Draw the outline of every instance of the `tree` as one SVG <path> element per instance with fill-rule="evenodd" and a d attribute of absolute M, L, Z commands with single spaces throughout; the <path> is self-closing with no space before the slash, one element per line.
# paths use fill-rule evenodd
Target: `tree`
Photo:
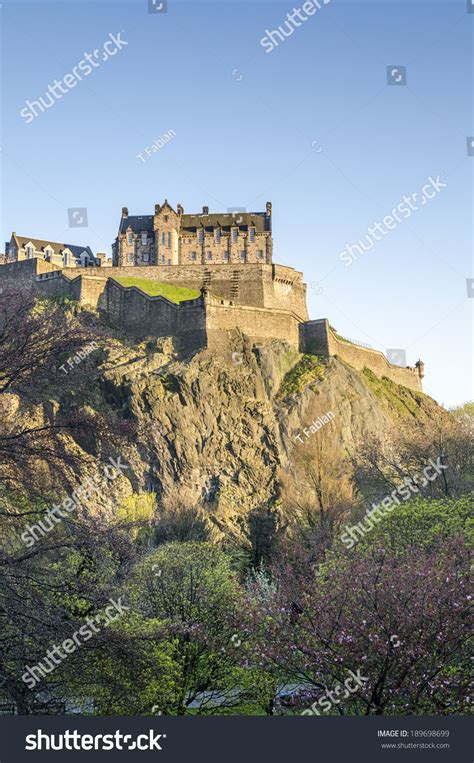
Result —
<path fill-rule="evenodd" d="M 113 416 L 106 416 L 98 409 L 94 410 L 90 404 L 92 382 L 90 371 L 90 359 L 81 359 L 82 348 L 94 341 L 98 349 L 108 334 L 87 313 L 73 306 L 65 306 L 53 301 L 37 302 L 29 291 L 7 291 L 0 298 L 0 484 L 9 489 L 21 489 L 26 485 L 30 494 L 35 490 L 41 496 L 45 482 L 50 485 L 56 475 L 63 481 L 67 467 L 78 470 L 86 455 L 97 456 L 100 441 L 116 439 L 118 434 L 128 432 L 131 428 Z M 80 365 L 74 368 L 73 382 L 60 368 L 71 358 L 78 360 Z M 66 439 L 66 435 L 76 441 L 72 448 Z"/>
<path fill-rule="evenodd" d="M 467 688 L 468 596 L 469 555 L 461 540 L 455 539 L 433 551 L 409 548 L 400 554 L 376 548 L 367 554 L 338 559 L 324 568 L 315 569 L 284 567 L 275 570 L 276 595 L 263 600 L 259 592 L 251 589 L 242 616 L 242 628 L 254 642 L 254 663 L 295 681 L 302 682 L 323 694 L 344 683 L 350 672 L 360 671 L 366 681 L 343 701 L 333 700 L 334 712 L 374 714 L 448 713 L 465 711 L 463 689 Z"/>
<path fill-rule="evenodd" d="M 310 559 L 320 558 L 332 544 L 336 528 L 344 514 L 358 502 L 352 477 L 352 467 L 340 444 L 334 441 L 334 430 L 327 425 L 301 443 L 296 443 L 292 453 L 290 469 L 284 477 L 282 502 L 286 509 L 285 518 L 289 524 L 289 533 L 296 541 L 297 545 L 302 544 L 307 548 Z"/>
<path fill-rule="evenodd" d="M 201 693 L 226 689 L 233 659 L 231 613 L 235 609 L 239 593 L 238 584 L 227 558 L 218 548 L 207 542 L 173 542 L 162 546 L 146 558 L 133 579 L 131 593 L 136 607 L 143 617 L 157 620 L 162 624 L 167 639 L 175 645 L 174 658 L 178 673 L 178 685 L 174 710 L 175 714 L 184 714 L 189 704 Z"/>

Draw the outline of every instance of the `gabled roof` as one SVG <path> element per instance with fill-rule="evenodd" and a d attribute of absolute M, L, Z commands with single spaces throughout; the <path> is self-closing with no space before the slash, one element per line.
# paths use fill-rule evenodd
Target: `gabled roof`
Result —
<path fill-rule="evenodd" d="M 181 230 L 192 232 L 202 227 L 211 230 L 220 225 L 224 231 L 229 229 L 236 224 L 240 230 L 246 230 L 253 225 L 258 233 L 266 230 L 265 225 L 266 213 L 248 212 L 238 212 L 232 213 L 228 213 L 198 214 L 183 214 L 181 217 Z"/>
<path fill-rule="evenodd" d="M 194 214 L 184 214 L 180 216 L 180 230 L 184 232 L 193 232 L 202 227 L 210 231 L 220 225 L 223 231 L 229 231 L 233 225 L 238 225 L 240 230 L 248 230 L 249 226 L 254 226 L 257 233 L 266 231 L 266 215 L 262 212 L 240 212 L 234 213 Z M 154 229 L 152 215 L 145 216 L 132 216 L 122 217 L 120 224 L 119 233 L 124 234 L 130 228 L 135 235 L 144 232 L 153 233 Z"/>
<path fill-rule="evenodd" d="M 148 215 L 146 216 L 130 216 L 121 218 L 119 233 L 125 233 L 129 227 L 134 233 L 138 234 L 142 232 L 146 232 L 153 233 L 153 215 Z"/>
<path fill-rule="evenodd" d="M 84 251 L 92 257 L 94 257 L 93 253 L 89 246 L 81 246 L 44 240 L 21 236 L 14 234 L 14 239 L 21 248 L 24 247 L 31 242 L 35 248 L 36 251 L 44 251 L 45 248 L 49 246 L 53 249 L 54 254 L 61 255 L 64 249 L 69 249 L 75 258 L 79 258 Z"/>

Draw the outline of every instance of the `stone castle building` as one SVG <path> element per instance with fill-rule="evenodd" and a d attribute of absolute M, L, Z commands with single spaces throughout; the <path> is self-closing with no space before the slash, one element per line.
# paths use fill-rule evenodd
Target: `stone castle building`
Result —
<path fill-rule="evenodd" d="M 127 208 L 123 207 L 118 235 L 113 245 L 113 266 L 152 266 L 242 264 L 246 263 L 261 264 L 272 264 L 272 204 L 267 202 L 265 212 L 243 212 L 209 213 L 209 208 L 204 206 L 201 213 L 185 214 L 182 204 L 177 204 L 176 212 L 166 199 L 162 205 L 156 204 L 154 215 L 130 216 Z"/>
<path fill-rule="evenodd" d="M 368 348 L 340 337 L 326 318 L 308 320 L 304 275 L 292 267 L 272 262 L 272 205 L 267 201 L 265 212 L 211 213 L 206 206 L 200 214 L 185 214 L 181 204 L 174 210 L 166 200 L 162 206 L 156 204 L 154 216 L 130 216 L 123 207 L 118 235 L 113 245 L 113 267 L 107 269 L 101 255 L 94 256 L 89 248 L 19 237 L 14 233 L 7 245 L 7 262 L 0 265 L 0 294 L 5 286 L 30 290 L 41 298 L 66 297 L 97 310 L 112 325 L 134 338 L 141 340 L 151 337 L 173 337 L 184 351 L 191 353 L 207 348 L 215 352 L 230 352 L 236 335 L 245 334 L 255 342 L 279 341 L 288 343 L 301 352 L 328 358 L 336 356 L 359 370 L 369 368 L 375 374 L 417 391 L 422 389 L 424 366 L 419 360 L 414 367 L 404 368 L 391 364 L 382 352 Z M 172 286 L 183 286 L 190 290 L 190 298 L 164 297 L 159 292 L 173 294 Z M 150 282 L 158 282 L 158 294 L 153 296 L 145 290 Z M 132 277 L 140 286 L 128 285 Z"/>
<path fill-rule="evenodd" d="M 83 267 L 101 265 L 106 255 L 99 255 L 95 256 L 89 246 L 85 246 L 62 243 L 25 236 L 19 236 L 13 231 L 10 241 L 5 242 L 5 263 L 12 263 L 29 259 L 38 258 L 58 267 Z"/>

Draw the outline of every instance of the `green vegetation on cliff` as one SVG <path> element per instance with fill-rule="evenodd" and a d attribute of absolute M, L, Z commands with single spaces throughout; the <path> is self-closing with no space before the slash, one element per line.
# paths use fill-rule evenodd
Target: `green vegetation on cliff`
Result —
<path fill-rule="evenodd" d="M 285 376 L 278 392 L 277 399 L 283 400 L 289 396 L 303 391 L 309 385 L 312 390 L 314 384 L 324 378 L 325 366 L 323 359 L 321 357 L 312 355 L 304 355 L 301 359 Z"/>
<path fill-rule="evenodd" d="M 409 415 L 416 416 L 419 412 L 421 404 L 428 399 L 424 393 L 414 391 L 396 383 L 385 377 L 380 378 L 366 367 L 362 370 L 361 375 L 368 387 L 379 400 L 393 410 L 405 416 Z"/>

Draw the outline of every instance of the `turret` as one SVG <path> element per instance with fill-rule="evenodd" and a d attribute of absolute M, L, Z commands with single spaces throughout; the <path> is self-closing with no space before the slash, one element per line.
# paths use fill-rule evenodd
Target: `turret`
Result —
<path fill-rule="evenodd" d="M 417 368 L 419 377 L 421 379 L 423 379 L 425 374 L 424 370 L 425 368 L 425 364 L 422 360 L 418 360 L 415 365 L 415 368 Z"/>

